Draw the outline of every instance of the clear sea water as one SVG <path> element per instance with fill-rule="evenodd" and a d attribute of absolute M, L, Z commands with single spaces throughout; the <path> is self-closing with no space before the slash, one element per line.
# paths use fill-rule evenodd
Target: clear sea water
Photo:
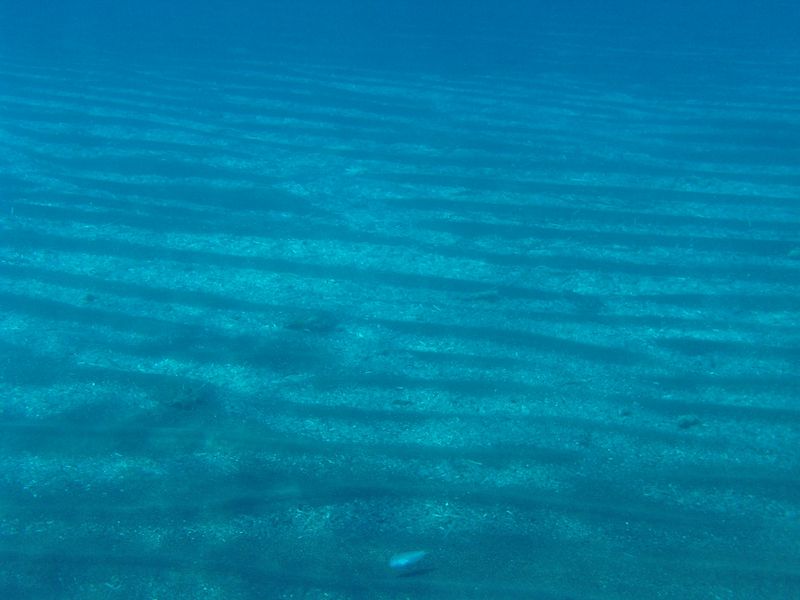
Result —
<path fill-rule="evenodd" d="M 793 2 L 476 1 L 104 2 L 0 1 L 0 599 L 589 599 L 800 599 L 800 4 Z"/>

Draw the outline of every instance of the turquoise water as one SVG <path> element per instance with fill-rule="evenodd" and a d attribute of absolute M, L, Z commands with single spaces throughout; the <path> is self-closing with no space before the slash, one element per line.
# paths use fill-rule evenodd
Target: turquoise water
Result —
<path fill-rule="evenodd" d="M 417 599 L 800 598 L 800 46 L 795 38 L 799 9 L 776 1 L 751 8 L 698 4 L 499 3 L 327 3 L 86 4 L 0 3 L 0 599 Z"/>

